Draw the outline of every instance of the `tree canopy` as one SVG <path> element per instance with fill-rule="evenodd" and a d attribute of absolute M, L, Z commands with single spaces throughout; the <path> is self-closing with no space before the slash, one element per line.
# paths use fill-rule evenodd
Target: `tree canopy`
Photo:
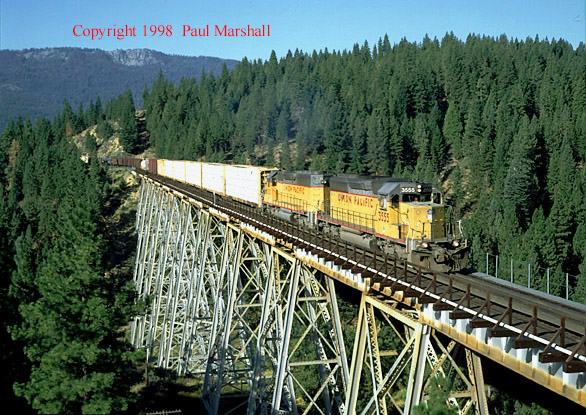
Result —
<path fill-rule="evenodd" d="M 87 165 L 80 158 L 80 153 L 70 139 L 71 131 L 81 128 L 78 124 L 83 117 L 78 117 L 66 103 L 63 113 L 53 123 L 41 118 L 35 123 L 19 120 L 10 123 L 0 138 L 0 157 L 5 167 L 0 171 L 0 221 L 2 313 L 13 341 L 7 348 L 5 367 L 10 368 L 6 377 L 16 382 L 14 388 L 17 396 L 24 397 L 32 408 L 41 413 L 116 413 L 127 410 L 131 397 L 128 390 L 135 379 L 131 375 L 137 354 L 121 338 L 120 328 L 127 324 L 133 304 L 130 280 L 117 279 L 107 273 L 109 243 L 104 235 L 104 213 L 108 182 L 94 152 Z M 18 356 L 21 349 L 25 356 L 9 361 L 9 357 Z"/>

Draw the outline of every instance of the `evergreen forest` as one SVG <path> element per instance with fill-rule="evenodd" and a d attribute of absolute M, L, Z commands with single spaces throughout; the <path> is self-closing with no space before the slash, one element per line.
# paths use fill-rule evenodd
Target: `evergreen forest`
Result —
<path fill-rule="evenodd" d="M 130 388 L 141 380 L 137 364 L 144 362 L 144 355 L 125 341 L 125 328 L 136 309 L 131 271 L 120 265 L 120 256 L 129 256 L 134 246 L 116 247 L 120 224 L 112 222 L 113 197 L 117 188 L 97 160 L 95 139 L 90 137 L 85 144 L 90 150 L 89 162 L 82 161 L 78 147 L 72 142 L 72 135 L 86 126 L 85 122 L 102 124 L 105 116 L 99 102 L 88 109 L 76 115 L 68 104 L 52 123 L 45 119 L 39 119 L 34 123 L 20 119 L 10 122 L 0 138 L 0 232 L 0 312 L 3 318 L 0 388 L 6 404 L 16 413 L 70 414 L 90 413 L 120 413 L 132 408 L 139 395 L 130 393 Z M 119 102 L 126 102 L 124 94 Z"/>

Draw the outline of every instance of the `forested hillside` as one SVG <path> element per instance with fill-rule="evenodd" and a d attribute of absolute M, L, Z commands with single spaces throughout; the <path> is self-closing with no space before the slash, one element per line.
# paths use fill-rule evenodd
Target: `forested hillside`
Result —
<path fill-rule="evenodd" d="M 230 69 L 235 65 L 236 61 L 204 56 L 194 57 L 170 55 L 147 49 L 105 51 L 97 49 L 61 48 L 16 50 L 0 50 L 0 61 L 2 65 L 0 72 L 0 134 L 10 120 L 18 116 L 29 116 L 33 120 L 40 116 L 53 118 L 61 111 L 65 100 L 76 108 L 80 105 L 87 107 L 90 101 L 96 101 L 99 97 L 104 103 L 130 88 L 134 97 L 139 97 L 145 85 L 151 86 L 160 70 L 169 81 L 176 83 L 183 77 L 192 77 L 199 78 L 202 72 L 219 74 L 224 64 Z"/>
<path fill-rule="evenodd" d="M 351 51 L 308 53 L 296 51 L 279 60 L 274 53 L 267 62 L 242 60 L 231 72 L 225 71 L 219 76 L 208 76 L 198 84 L 195 80 L 184 80 L 177 86 L 160 76 L 143 100 L 151 143 L 159 157 L 272 165 L 288 168 L 376 174 L 424 178 L 443 185 L 448 200 L 465 219 L 465 229 L 473 247 L 473 265 L 484 260 L 485 251 L 514 259 L 522 275 L 516 282 L 526 283 L 527 262 L 536 267 L 551 268 L 551 291 L 557 295 L 565 292 L 564 273 L 580 277 L 571 279 L 570 296 L 579 301 L 586 300 L 586 193 L 583 167 L 586 156 L 586 50 L 583 44 L 575 50 L 565 41 L 495 39 L 470 35 L 464 42 L 449 34 L 440 41 L 426 38 L 419 44 L 403 40 L 393 46 L 386 36 L 375 45 L 355 45 Z M 534 275 L 530 286 L 543 289 L 546 283 L 544 275 Z"/>
<path fill-rule="evenodd" d="M 115 224 L 105 223 L 112 209 L 112 186 L 103 169 L 99 164 L 90 138 L 86 146 L 94 151 L 89 164 L 84 163 L 77 148 L 72 141 L 72 134 L 82 127 L 85 119 L 105 125 L 100 107 L 75 114 L 68 105 L 52 123 L 42 118 L 34 124 L 18 120 L 10 123 L 0 138 L 0 223 L 0 310 L 4 328 L 0 334 L 2 345 L 0 389 L 14 412 L 27 413 L 33 409 L 41 413 L 119 413 L 127 410 L 138 395 L 130 393 L 130 387 L 137 382 L 137 362 L 143 361 L 142 355 L 125 342 L 123 328 L 132 316 L 134 299 L 131 272 L 123 272 L 113 265 L 114 254 L 120 257 L 125 250 L 114 252 Z M 28 407 L 14 397 L 13 391 L 28 402 Z"/>

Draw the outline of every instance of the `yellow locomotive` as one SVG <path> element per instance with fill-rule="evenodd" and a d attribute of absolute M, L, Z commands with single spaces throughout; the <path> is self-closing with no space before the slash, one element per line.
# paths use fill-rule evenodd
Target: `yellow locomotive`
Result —
<path fill-rule="evenodd" d="M 434 270 L 445 271 L 460 270 L 466 266 L 468 249 L 462 237 L 459 225 L 448 219 L 441 193 L 429 183 L 400 179 L 344 174 L 334 176 L 320 172 L 273 171 L 269 174 L 263 196 L 263 204 L 271 213 L 287 220 L 310 226 L 317 226 L 326 232 L 355 244 L 375 250 L 380 250 Z"/>

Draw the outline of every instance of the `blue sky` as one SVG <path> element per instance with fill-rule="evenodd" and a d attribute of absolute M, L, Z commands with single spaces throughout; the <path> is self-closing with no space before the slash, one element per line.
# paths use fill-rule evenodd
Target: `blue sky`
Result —
<path fill-rule="evenodd" d="M 507 0 L 479 1 L 475 0 L 413 1 L 373 0 L 357 1 L 250 1 L 144 0 L 139 1 L 107 0 L 57 0 L 53 1 L 29 0 L 0 0 L 0 49 L 16 49 L 69 46 L 112 50 L 116 49 L 149 48 L 167 53 L 194 56 L 212 56 L 235 59 L 267 59 L 273 49 L 279 58 L 298 48 L 306 53 L 327 48 L 331 50 L 351 49 L 355 43 L 363 44 L 366 39 L 371 46 L 387 33 L 392 43 L 397 43 L 404 37 L 411 41 L 420 42 L 426 34 L 439 39 L 452 30 L 461 40 L 471 33 L 498 37 L 502 34 L 523 40 L 530 37 L 565 39 L 576 47 L 582 42 L 586 42 L 586 0 Z M 126 25 L 136 27 L 136 37 L 127 37 L 120 40 L 111 37 L 98 40 L 74 36 L 73 29 L 76 24 L 88 28 L 112 28 Z M 236 38 L 216 37 L 213 32 L 214 25 L 235 27 L 258 26 L 270 25 L 270 37 L 240 37 Z M 143 37 L 144 25 L 149 29 L 151 25 L 172 25 L 172 36 Z M 197 27 L 210 26 L 210 37 L 182 37 L 182 24 Z"/>

